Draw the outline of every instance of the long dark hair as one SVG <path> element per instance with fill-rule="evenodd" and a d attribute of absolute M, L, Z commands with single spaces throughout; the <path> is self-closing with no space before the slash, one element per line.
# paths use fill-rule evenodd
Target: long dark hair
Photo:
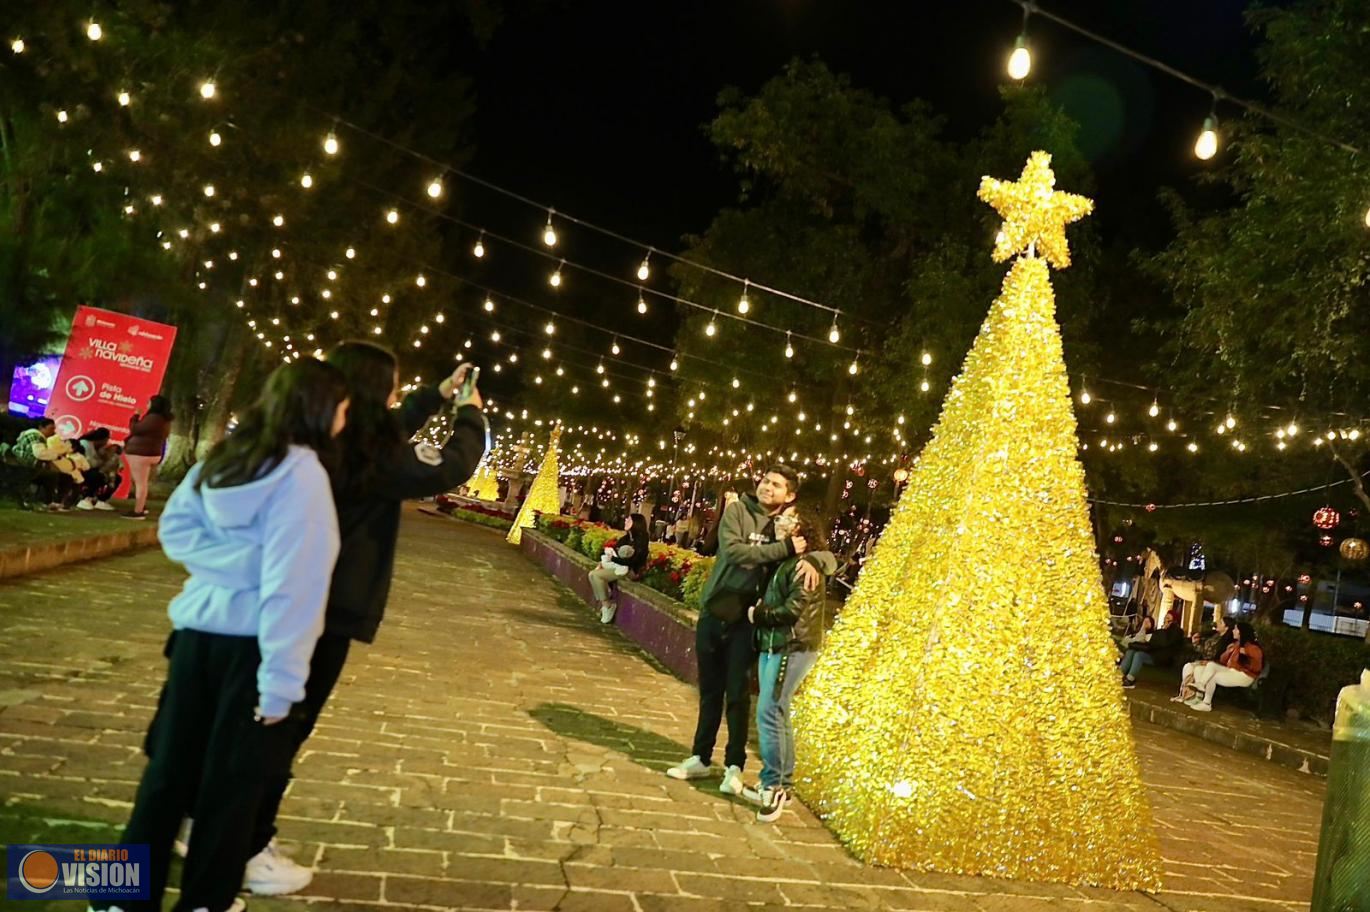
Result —
<path fill-rule="evenodd" d="M 1260 645 L 1254 626 L 1245 620 L 1236 622 L 1235 627 L 1239 633 L 1242 645 L 1254 644 L 1255 645 Z"/>
<path fill-rule="evenodd" d="M 391 350 L 367 341 L 349 340 L 338 345 L 326 356 L 327 363 L 338 369 L 344 377 L 351 399 L 346 427 L 341 436 L 341 488 L 351 491 L 364 490 L 372 484 L 384 460 L 378 458 L 387 448 L 403 441 L 403 434 L 387 403 L 396 380 L 397 360 Z"/>
<path fill-rule="evenodd" d="M 646 565 L 649 554 L 648 520 L 641 513 L 633 513 L 630 519 L 630 526 L 627 532 L 628 541 L 633 548 L 634 552 L 627 565 L 630 570 L 638 570 Z"/>
<path fill-rule="evenodd" d="M 796 507 L 795 516 L 798 521 L 797 534 L 804 538 L 809 552 L 827 551 L 829 546 L 824 523 L 816 512 L 807 506 Z"/>
<path fill-rule="evenodd" d="M 167 397 L 160 395 L 154 395 L 150 398 L 147 410 L 144 417 L 155 414 L 161 416 L 168 422 L 173 421 L 173 415 L 170 401 Z"/>
<path fill-rule="evenodd" d="M 326 469 L 334 469 L 335 448 L 332 431 L 337 405 L 349 396 L 346 383 L 339 370 L 321 361 L 310 358 L 281 365 L 269 376 L 259 399 L 247 410 L 234 433 L 214 446 L 204 462 L 198 484 L 216 488 L 235 487 L 260 478 L 282 462 L 292 444 L 307 446 L 315 451 Z"/>

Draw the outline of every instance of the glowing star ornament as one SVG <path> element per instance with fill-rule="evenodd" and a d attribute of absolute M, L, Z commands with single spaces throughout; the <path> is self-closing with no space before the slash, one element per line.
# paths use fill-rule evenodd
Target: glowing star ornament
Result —
<path fill-rule="evenodd" d="M 995 262 L 1003 262 L 1020 253 L 1035 252 L 1054 268 L 1063 269 L 1070 265 L 1069 249 L 1065 234 L 1065 226 L 1092 212 L 1093 202 L 1086 197 L 1054 190 L 1055 177 L 1050 167 L 1051 154 L 1039 151 L 1031 154 L 1018 181 L 1013 182 L 987 177 L 982 179 L 978 195 L 981 200 L 991 205 L 1005 220 L 992 255 Z"/>
<path fill-rule="evenodd" d="M 794 706 L 800 795 L 858 857 L 873 864 L 1036 881 L 1153 890 L 1160 886 L 1161 860 L 1109 633 L 1107 599 L 1097 559 L 1048 263 L 1067 260 L 1063 224 L 1087 212 L 1089 200 L 1053 192 L 1046 155 L 1036 152 L 1018 184 L 985 183 L 1008 220 L 1006 256 L 1027 251 L 1012 267 L 948 395 L 930 440 L 911 467 L 897 506 Z"/>

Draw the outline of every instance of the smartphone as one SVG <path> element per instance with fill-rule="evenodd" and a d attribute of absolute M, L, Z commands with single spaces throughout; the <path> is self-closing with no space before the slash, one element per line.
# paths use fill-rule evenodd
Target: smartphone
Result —
<path fill-rule="evenodd" d="M 454 398 L 458 401 L 462 401 L 469 398 L 476 389 L 480 372 L 479 366 L 472 365 L 468 370 L 461 387 L 457 391 Z"/>

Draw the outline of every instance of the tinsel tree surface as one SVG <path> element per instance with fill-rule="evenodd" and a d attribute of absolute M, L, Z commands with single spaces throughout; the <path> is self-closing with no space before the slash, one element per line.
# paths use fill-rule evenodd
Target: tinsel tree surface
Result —
<path fill-rule="evenodd" d="M 862 860 L 884 865 L 1029 880 L 1154 890 L 1160 886 L 1160 858 L 1108 629 L 1106 599 L 1094 548 L 1070 395 L 1048 266 L 1069 264 L 1063 226 L 1091 210 L 1089 199 L 1053 191 L 1049 155 L 1034 152 L 1019 182 L 983 181 L 980 195 L 1006 218 L 994 258 L 1016 257 L 891 518 L 796 704 L 799 789 L 806 801 Z"/>
<path fill-rule="evenodd" d="M 522 505 L 507 536 L 507 541 L 516 545 L 520 543 L 523 529 L 534 526 L 535 514 L 539 512 L 556 515 L 560 509 L 558 489 L 558 467 L 557 450 L 561 428 L 558 424 L 550 434 L 547 451 Z"/>

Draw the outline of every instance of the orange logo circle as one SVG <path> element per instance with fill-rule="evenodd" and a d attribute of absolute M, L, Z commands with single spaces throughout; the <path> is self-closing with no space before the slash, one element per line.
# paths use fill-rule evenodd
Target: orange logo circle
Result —
<path fill-rule="evenodd" d="M 25 855 L 20 861 L 18 874 L 22 886 L 30 892 L 45 893 L 56 884 L 58 877 L 58 863 L 50 853 L 42 850 L 34 850 Z"/>

